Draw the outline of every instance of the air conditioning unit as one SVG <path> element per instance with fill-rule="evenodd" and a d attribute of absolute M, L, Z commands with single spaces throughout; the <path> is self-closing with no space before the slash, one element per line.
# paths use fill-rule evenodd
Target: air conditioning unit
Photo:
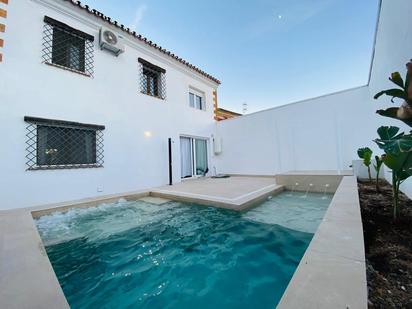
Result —
<path fill-rule="evenodd" d="M 111 30 L 106 28 L 101 28 L 100 31 L 100 47 L 111 52 L 117 56 L 122 53 L 124 52 L 124 45 L 122 37 L 118 35 Z"/>

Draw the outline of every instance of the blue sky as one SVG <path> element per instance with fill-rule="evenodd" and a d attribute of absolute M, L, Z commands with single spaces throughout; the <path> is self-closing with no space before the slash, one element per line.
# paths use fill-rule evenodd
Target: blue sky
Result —
<path fill-rule="evenodd" d="M 82 3 L 87 4 L 137 31 L 163 47 L 168 49 L 221 80 L 222 84 L 219 88 L 219 106 L 241 112 L 244 101 L 248 104 L 248 113 L 288 103 L 366 84 L 370 65 L 378 7 L 378 0 L 221 0 L 181 0 L 177 1 L 157 0 L 83 0 Z"/>

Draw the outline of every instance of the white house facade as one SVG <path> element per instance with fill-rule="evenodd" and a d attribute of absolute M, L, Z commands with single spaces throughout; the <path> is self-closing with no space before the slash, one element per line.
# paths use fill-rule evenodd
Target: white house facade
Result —
<path fill-rule="evenodd" d="M 214 117 L 218 80 L 151 42 L 125 29 L 100 13 L 68 0 L 15 0 L 8 3 L 0 70 L 0 127 L 3 133 L 0 155 L 1 163 L 0 191 L 2 199 L 0 209 L 9 209 L 133 191 L 168 184 L 170 176 L 168 142 L 171 138 L 172 182 L 178 182 L 182 179 L 217 173 L 264 175 L 272 175 L 294 170 L 347 170 L 357 156 L 356 149 L 367 146 L 379 151 L 372 141 L 376 136 L 376 129 L 382 125 L 393 125 L 408 129 L 397 121 L 375 115 L 375 110 L 391 105 L 390 100 L 373 100 L 373 94 L 390 86 L 388 79 L 391 72 L 402 70 L 411 57 L 412 40 L 409 34 L 411 2 L 406 0 L 381 0 L 369 81 L 360 87 L 295 103 L 216 123 Z M 119 53 L 100 49 L 100 30 L 109 29 L 116 37 L 123 36 Z M 69 44 L 63 44 L 63 60 L 59 58 L 58 47 L 53 55 L 53 40 L 57 47 L 68 35 L 76 38 Z M 401 189 L 412 197 L 412 181 L 406 181 Z M 62 136 L 67 139 L 60 144 L 52 138 Z M 70 152 L 80 144 L 81 152 Z M 223 141 L 213 146 L 212 139 Z"/>
<path fill-rule="evenodd" d="M 7 7 L 8 14 L 5 25 L 3 57 L 0 67 L 0 122 L 4 137 L 0 154 L 2 163 L 0 183 L 2 203 L 0 209 L 16 208 L 138 190 L 168 184 L 171 170 L 173 182 L 178 182 L 183 178 L 201 176 L 209 173 L 213 164 L 211 140 L 215 126 L 214 113 L 218 80 L 146 39 L 139 36 L 100 13 L 73 1 L 57 0 L 20 0 L 10 2 Z M 119 46 L 111 50 L 100 47 L 103 40 L 112 40 Z M 171 142 L 171 168 L 169 168 L 169 138 Z"/>

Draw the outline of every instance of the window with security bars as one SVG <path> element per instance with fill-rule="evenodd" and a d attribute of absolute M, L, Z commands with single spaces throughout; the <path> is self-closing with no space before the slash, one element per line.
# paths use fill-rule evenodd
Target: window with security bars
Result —
<path fill-rule="evenodd" d="M 103 134 L 104 126 L 95 125 L 72 122 L 31 117 L 26 116 L 25 120 L 27 124 L 27 139 L 26 143 L 27 147 L 27 170 L 46 169 L 51 169 L 103 167 Z"/>
<path fill-rule="evenodd" d="M 94 48 L 93 43 L 94 37 L 90 35 L 49 17 L 45 16 L 44 20 L 43 43 L 43 61 L 48 64 L 63 68 L 90 76 L 93 76 Z"/>
<path fill-rule="evenodd" d="M 151 63 L 139 57 L 140 73 L 140 89 L 141 93 L 142 93 L 162 99 L 166 99 L 166 85 L 165 76 L 166 70 Z"/>

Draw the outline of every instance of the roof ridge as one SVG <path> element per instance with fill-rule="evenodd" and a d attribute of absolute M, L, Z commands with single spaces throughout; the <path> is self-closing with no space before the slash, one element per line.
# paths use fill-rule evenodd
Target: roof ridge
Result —
<path fill-rule="evenodd" d="M 119 24 L 119 22 L 105 15 L 101 12 L 95 9 L 90 8 L 88 5 L 82 5 L 81 1 L 69 0 L 63 0 L 61 1 L 69 2 L 75 6 L 86 11 L 91 14 L 101 19 L 106 22 L 127 33 L 142 42 L 172 58 L 207 78 L 218 84 L 222 83 L 216 78 L 197 67 L 185 60 L 179 57 L 170 51 L 156 44 L 147 38 L 139 34 L 135 31 L 131 31 L 130 28 L 126 28 L 123 24 Z"/>

